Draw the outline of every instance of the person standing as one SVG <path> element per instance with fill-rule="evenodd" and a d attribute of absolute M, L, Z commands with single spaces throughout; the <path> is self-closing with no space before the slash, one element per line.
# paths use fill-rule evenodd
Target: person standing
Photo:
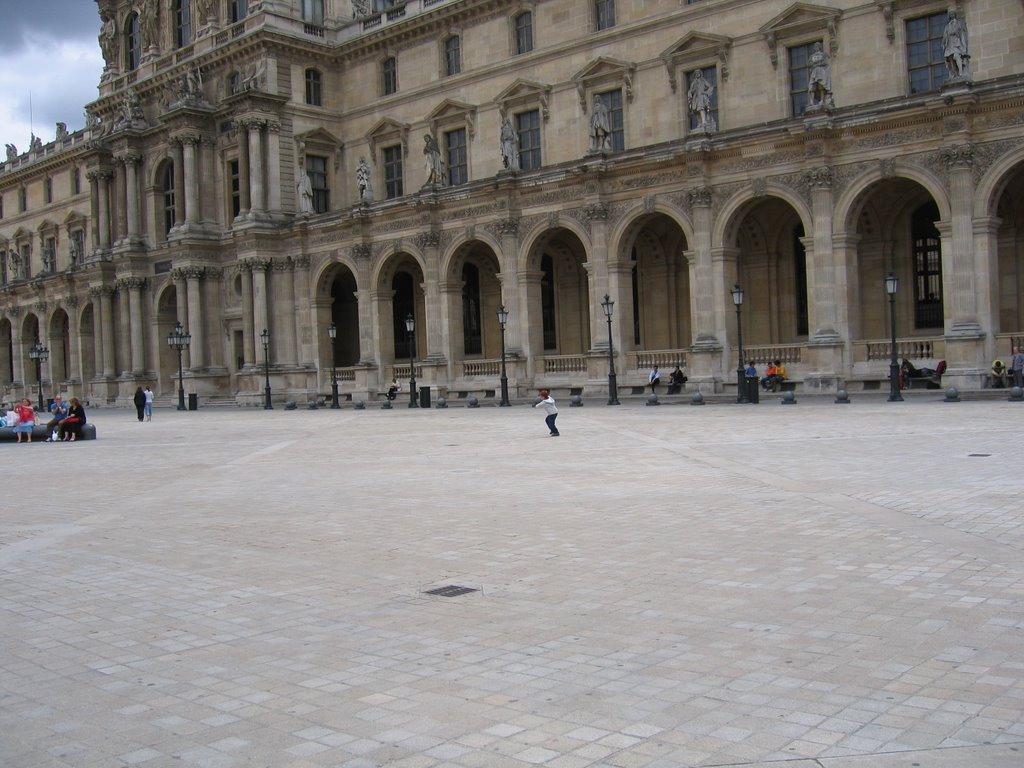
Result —
<path fill-rule="evenodd" d="M 141 386 L 137 388 L 133 398 L 133 402 L 136 408 L 138 421 L 143 423 L 146 401 L 146 397 Z"/>
<path fill-rule="evenodd" d="M 152 418 L 154 394 L 148 384 L 144 392 L 144 396 L 145 400 L 144 405 L 144 413 L 146 421 L 151 421 Z"/>
<path fill-rule="evenodd" d="M 17 423 L 13 430 L 17 435 L 17 442 L 22 443 L 22 434 L 27 435 L 27 443 L 32 443 L 32 431 L 35 425 L 35 412 L 29 399 L 25 398 L 20 403 L 15 406 L 15 411 L 17 415 Z"/>
<path fill-rule="evenodd" d="M 536 407 L 543 407 L 547 415 L 545 421 L 549 429 L 550 436 L 560 436 L 560 433 L 555 424 L 558 412 L 555 402 L 548 389 L 540 389 L 539 394 L 541 400 L 533 406 Z"/>
<path fill-rule="evenodd" d="M 1019 387 L 1024 387 L 1024 349 L 1018 346 L 1013 348 L 1013 355 L 1011 360 L 1011 364 L 1014 386 Z"/>

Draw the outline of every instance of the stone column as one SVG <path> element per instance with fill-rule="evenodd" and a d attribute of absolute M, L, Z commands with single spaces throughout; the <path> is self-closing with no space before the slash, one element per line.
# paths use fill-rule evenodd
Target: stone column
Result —
<path fill-rule="evenodd" d="M 584 205 L 584 216 L 590 222 L 593 252 L 589 254 L 587 266 L 590 325 L 591 330 L 590 351 L 601 350 L 607 354 L 608 346 L 607 319 L 601 306 L 605 292 L 615 303 L 612 328 L 613 343 L 616 356 L 616 368 L 620 369 L 619 359 L 624 351 L 621 341 L 622 337 L 623 319 L 628 312 L 631 325 L 632 316 L 627 307 L 618 298 L 620 293 L 618 280 L 623 268 L 613 254 L 609 254 L 607 244 L 607 230 L 608 208 L 606 202 Z M 631 271 L 631 265 L 627 261 L 626 271 Z M 539 354 L 543 354 L 543 343 L 541 345 Z M 632 305 L 631 290 L 629 296 Z"/>
<path fill-rule="evenodd" d="M 527 326 L 523 324 L 525 308 L 522 304 L 519 289 L 519 273 L 518 256 L 519 242 L 518 238 L 520 222 L 518 218 L 510 218 L 497 223 L 498 233 L 501 237 L 501 252 L 499 256 L 499 272 L 497 276 L 501 286 L 501 300 L 509 314 L 509 321 L 506 326 L 505 343 L 507 354 L 514 351 L 517 355 L 522 352 L 522 342 Z"/>
<path fill-rule="evenodd" d="M 100 189 L 99 180 L 100 174 L 96 171 L 89 171 L 86 175 L 90 185 L 90 219 L 92 223 L 90 237 L 91 251 L 100 248 L 100 228 L 99 224 L 100 220 L 100 203 L 99 199 Z"/>
<path fill-rule="evenodd" d="M 241 276 L 242 296 L 243 353 L 245 357 L 245 365 L 252 365 L 260 358 L 252 356 L 255 348 L 254 313 L 253 282 L 252 267 L 249 260 L 244 260 L 239 264 Z"/>
<path fill-rule="evenodd" d="M 267 167 L 268 207 L 270 211 L 279 212 L 282 207 L 280 140 L 281 125 L 277 122 L 268 122 L 267 129 Z"/>
<path fill-rule="evenodd" d="M 140 376 L 145 373 L 144 332 L 145 325 L 142 308 L 142 290 L 146 282 L 144 278 L 138 277 L 131 277 L 118 280 L 118 287 L 122 296 L 127 295 L 128 312 L 124 321 L 130 325 L 130 359 L 127 367 L 133 375 Z"/>
<path fill-rule="evenodd" d="M 201 170 L 198 176 L 199 180 L 199 217 L 201 221 L 214 224 L 218 203 L 217 195 L 219 194 L 216 176 L 213 171 L 217 163 L 216 142 L 206 136 L 200 140 L 199 148 L 200 166 Z"/>
<path fill-rule="evenodd" d="M 721 374 L 726 382 L 734 381 L 737 364 L 742 362 L 732 357 L 732 341 L 738 341 L 736 325 L 736 312 L 730 292 L 735 283 L 739 282 L 738 258 L 740 253 L 739 248 L 729 247 L 716 247 L 711 249 L 712 284 L 710 297 L 715 307 L 717 334 L 722 341 L 723 351 Z M 750 285 L 744 288 L 745 293 L 750 291 Z"/>
<path fill-rule="evenodd" d="M 125 166 L 125 161 L 123 157 L 117 157 L 114 169 L 114 182 L 115 214 L 114 218 L 115 224 L 114 242 L 121 242 L 127 236 L 127 218 L 126 214 L 127 200 L 127 192 Z"/>
<path fill-rule="evenodd" d="M 204 323 L 204 307 L 202 293 L 202 280 L 206 270 L 201 267 L 188 267 L 184 269 L 187 286 L 187 298 L 188 330 L 191 335 L 191 341 L 189 349 L 190 359 L 190 369 L 194 370 L 206 367 Z"/>
<path fill-rule="evenodd" d="M 464 358 L 464 340 L 462 316 L 461 312 L 463 283 L 461 280 L 445 280 L 436 282 L 436 309 L 437 321 L 444 330 L 439 351 L 434 353 L 447 361 L 449 381 L 459 376 L 458 367 Z"/>
<path fill-rule="evenodd" d="M 394 361 L 393 297 L 393 291 L 389 288 L 374 288 L 369 291 L 373 320 L 371 327 L 372 339 L 376 361 L 381 370 L 380 375 L 383 379 L 387 374 L 384 367 Z"/>
<path fill-rule="evenodd" d="M 521 318 L 517 323 L 523 331 L 520 342 L 526 363 L 526 377 L 531 380 L 543 371 L 538 370 L 538 358 L 544 355 L 543 336 L 543 315 L 540 283 L 544 275 L 541 270 L 531 271 L 522 270 L 517 272 L 517 284 L 515 288 L 518 295 L 518 305 L 522 314 Z"/>
<path fill-rule="evenodd" d="M 118 320 L 116 328 L 117 334 L 115 338 L 115 369 L 119 377 L 127 377 L 131 374 L 133 366 L 131 358 L 132 347 L 131 328 L 133 324 L 130 309 L 128 291 L 123 279 L 119 279 L 115 285 L 118 305 Z M 121 367 L 117 372 L 117 365 Z"/>
<path fill-rule="evenodd" d="M 109 191 L 109 182 L 113 174 L 109 169 L 97 172 L 98 217 L 98 247 L 102 250 L 109 250 L 111 242 L 110 206 Z"/>
<path fill-rule="evenodd" d="M 976 262 L 974 253 L 973 202 L 974 183 L 972 174 L 973 158 L 973 147 L 968 144 L 945 148 L 940 153 L 940 158 L 948 169 L 951 203 L 951 220 L 937 223 L 942 241 L 943 269 L 943 289 L 946 331 L 948 335 L 977 336 L 981 331 L 977 308 Z"/>
<path fill-rule="evenodd" d="M 174 144 L 175 157 L 174 162 L 174 189 L 175 223 L 174 230 L 182 226 L 186 219 L 185 196 L 184 147 L 181 139 L 175 139 Z"/>
<path fill-rule="evenodd" d="M 687 200 L 690 206 L 694 229 L 694 239 L 691 250 L 686 254 L 690 272 L 690 308 L 694 351 L 715 352 L 720 350 L 726 337 L 722 320 L 718 316 L 720 303 L 716 290 L 723 288 L 720 280 L 716 282 L 712 254 L 712 229 L 713 225 L 712 190 L 708 187 L 701 187 L 687 192 Z M 692 375 L 711 375 L 712 371 L 710 359 L 703 359 L 698 355 L 697 362 L 689 365 Z"/>
<path fill-rule="evenodd" d="M 108 379 L 115 377 L 115 351 L 114 328 L 113 297 L 114 288 L 107 286 L 101 286 L 96 289 L 99 298 L 101 333 L 102 371 L 103 378 Z"/>
<path fill-rule="evenodd" d="M 281 364 L 294 365 L 297 360 L 297 347 L 296 324 L 298 317 L 298 305 L 295 301 L 293 264 L 286 259 L 276 259 L 272 261 L 273 277 L 271 289 L 276 293 L 272 304 L 277 316 L 273 325 L 278 329 L 275 360 Z"/>
<path fill-rule="evenodd" d="M 254 360 L 262 360 L 263 350 L 259 336 L 265 328 L 273 333 L 270 322 L 267 272 L 271 264 L 270 258 L 254 258 L 248 260 L 252 273 L 252 292 L 254 344 L 253 348 Z M 276 340 L 272 345 L 276 354 L 280 346 Z"/>
<path fill-rule="evenodd" d="M 995 346 L 994 335 L 1003 330 L 1000 323 L 999 262 L 999 230 L 1002 220 L 996 217 L 988 216 L 974 220 L 974 250 L 978 260 L 977 269 L 979 284 L 982 287 L 978 295 L 979 305 L 979 318 L 982 324 L 982 330 L 993 343 L 985 351 L 985 360 L 993 359 L 1001 354 L 1006 354 L 1006 350 L 998 350 Z M 1006 244 L 1007 249 L 1014 246 Z"/>
<path fill-rule="evenodd" d="M 244 119 L 238 119 L 234 122 L 238 143 L 239 181 L 240 206 L 239 219 L 247 216 L 251 208 L 250 181 L 249 145 L 248 140 L 248 121 Z"/>
<path fill-rule="evenodd" d="M 315 322 L 315 311 L 312 315 L 299 311 L 304 304 L 309 303 L 309 297 L 313 295 L 309 282 L 309 275 L 310 257 L 306 255 L 293 257 L 291 278 L 292 290 L 292 301 L 295 309 L 294 314 L 293 332 L 296 342 L 295 360 L 297 364 L 313 363 L 312 358 L 315 353 L 318 357 L 319 345 L 315 343 L 315 339 L 320 338 L 318 334 L 305 332 L 311 322 Z M 313 338 L 314 342 L 311 350 L 308 345 L 304 348 L 302 339 Z"/>
<path fill-rule="evenodd" d="M 805 172 L 804 177 L 810 187 L 813 219 L 812 244 L 804 246 L 808 256 L 806 260 L 809 291 L 809 322 L 811 341 L 832 343 L 839 341 L 837 311 L 836 271 L 834 262 L 832 232 L 833 228 L 832 169 L 826 165 Z"/>
<path fill-rule="evenodd" d="M 65 302 L 65 308 L 69 318 L 67 347 L 68 353 L 66 376 L 70 382 L 84 382 L 84 373 L 82 369 L 80 351 L 79 346 L 81 342 L 80 323 L 80 314 L 78 310 L 79 300 L 77 296 L 71 296 Z"/>
<path fill-rule="evenodd" d="M 195 135 L 186 135 L 181 138 L 182 153 L 184 170 L 185 224 L 192 228 L 201 221 L 201 215 L 199 200 L 199 172 L 197 160 L 197 147 L 199 143 L 199 137 Z"/>
<path fill-rule="evenodd" d="M 139 240 L 142 230 L 140 223 L 140 206 L 138 178 L 138 167 L 142 157 L 141 153 L 134 151 L 125 154 L 124 159 L 125 164 L 126 190 L 127 238 L 132 241 Z"/>
<path fill-rule="evenodd" d="M 265 121 L 259 120 L 250 120 L 248 124 L 249 167 L 249 180 L 251 204 L 251 213 L 263 213 L 266 209 L 266 202 L 264 182 L 264 163 L 262 139 L 262 129 Z"/>

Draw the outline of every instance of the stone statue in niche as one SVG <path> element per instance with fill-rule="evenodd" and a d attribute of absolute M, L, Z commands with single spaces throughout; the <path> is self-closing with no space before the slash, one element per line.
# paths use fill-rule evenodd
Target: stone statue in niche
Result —
<path fill-rule="evenodd" d="M 710 132 L 716 130 L 715 120 L 711 115 L 714 87 L 703 75 L 702 70 L 698 69 L 693 72 L 687 95 L 687 102 L 689 110 L 698 117 L 697 131 Z"/>
<path fill-rule="evenodd" d="M 808 83 L 808 111 L 835 108 L 832 92 L 830 57 L 824 51 L 821 42 L 815 42 L 809 60 L 810 69 Z"/>
<path fill-rule="evenodd" d="M 354 19 L 366 18 L 372 14 L 372 8 L 370 0 L 352 0 L 352 10 Z"/>
<path fill-rule="evenodd" d="M 266 62 L 261 59 L 256 59 L 248 65 L 240 76 L 235 92 L 238 93 L 254 90 L 260 90 L 265 77 Z"/>
<path fill-rule="evenodd" d="M 142 44 L 144 48 L 159 48 L 159 0 L 144 0 L 143 6 L 139 15 Z"/>
<path fill-rule="evenodd" d="M 607 106 L 599 96 L 594 96 L 590 123 L 590 152 L 602 152 L 612 150 L 611 137 L 610 114 Z"/>
<path fill-rule="evenodd" d="M 500 145 L 503 167 L 506 169 L 515 171 L 520 169 L 519 146 L 519 136 L 510 118 L 506 117 L 502 123 L 500 131 Z"/>
<path fill-rule="evenodd" d="M 371 170 L 369 165 L 365 158 L 361 157 L 357 167 L 357 186 L 360 204 L 373 202 L 374 197 L 372 187 Z"/>
<path fill-rule="evenodd" d="M 115 23 L 112 14 L 109 13 L 106 8 L 101 7 L 100 10 L 101 21 L 103 22 L 99 37 L 99 42 L 103 58 L 105 62 L 105 71 L 117 67 L 117 32 Z"/>
<path fill-rule="evenodd" d="M 942 45 L 949 81 L 966 79 L 968 75 L 968 67 L 970 58 L 968 44 L 968 32 L 965 22 L 959 17 L 954 9 L 949 9 L 947 13 L 947 22 L 943 32 Z"/>
<path fill-rule="evenodd" d="M 80 233 L 77 232 L 72 234 L 69 241 L 69 253 L 72 265 L 77 265 L 81 263 L 83 258 L 82 249 L 82 244 L 80 236 Z"/>
<path fill-rule="evenodd" d="M 312 185 L 310 177 L 307 172 L 303 169 L 299 178 L 297 185 L 299 208 L 300 215 L 309 215 L 314 213 L 314 197 Z"/>
<path fill-rule="evenodd" d="M 425 185 L 439 185 L 443 186 L 445 184 L 443 167 L 440 150 L 434 137 L 429 134 L 424 134 L 424 147 L 423 152 L 425 160 L 425 168 L 427 176 Z"/>

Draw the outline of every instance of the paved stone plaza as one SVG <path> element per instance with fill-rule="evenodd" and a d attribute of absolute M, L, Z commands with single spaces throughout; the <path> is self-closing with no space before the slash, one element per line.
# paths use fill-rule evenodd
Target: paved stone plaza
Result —
<path fill-rule="evenodd" d="M 794 406 L 724 404 L 561 408 L 561 438 L 548 438 L 541 412 L 527 407 L 431 410 L 159 410 L 150 424 L 121 409 L 92 410 L 100 439 L 74 445 L 0 444 L 7 482 L 0 540 L 0 764 L 5 768 L 164 766 L 307 768 L 323 766 L 418 768 L 781 766 L 788 768 L 1017 768 L 1024 763 L 1024 543 L 1021 441 L 1024 404 L 997 400 L 951 404 L 924 392 L 898 405 L 860 395 L 849 406 L 805 397 Z M 448 584 L 478 590 L 453 598 L 425 593 Z"/>

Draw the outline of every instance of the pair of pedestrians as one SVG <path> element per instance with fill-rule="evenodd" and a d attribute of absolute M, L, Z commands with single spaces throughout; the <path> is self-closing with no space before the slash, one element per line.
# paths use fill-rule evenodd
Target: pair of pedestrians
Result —
<path fill-rule="evenodd" d="M 152 415 L 154 394 L 148 385 L 144 390 L 139 386 L 134 394 L 133 401 L 137 411 L 137 416 L 139 421 L 151 421 Z"/>

